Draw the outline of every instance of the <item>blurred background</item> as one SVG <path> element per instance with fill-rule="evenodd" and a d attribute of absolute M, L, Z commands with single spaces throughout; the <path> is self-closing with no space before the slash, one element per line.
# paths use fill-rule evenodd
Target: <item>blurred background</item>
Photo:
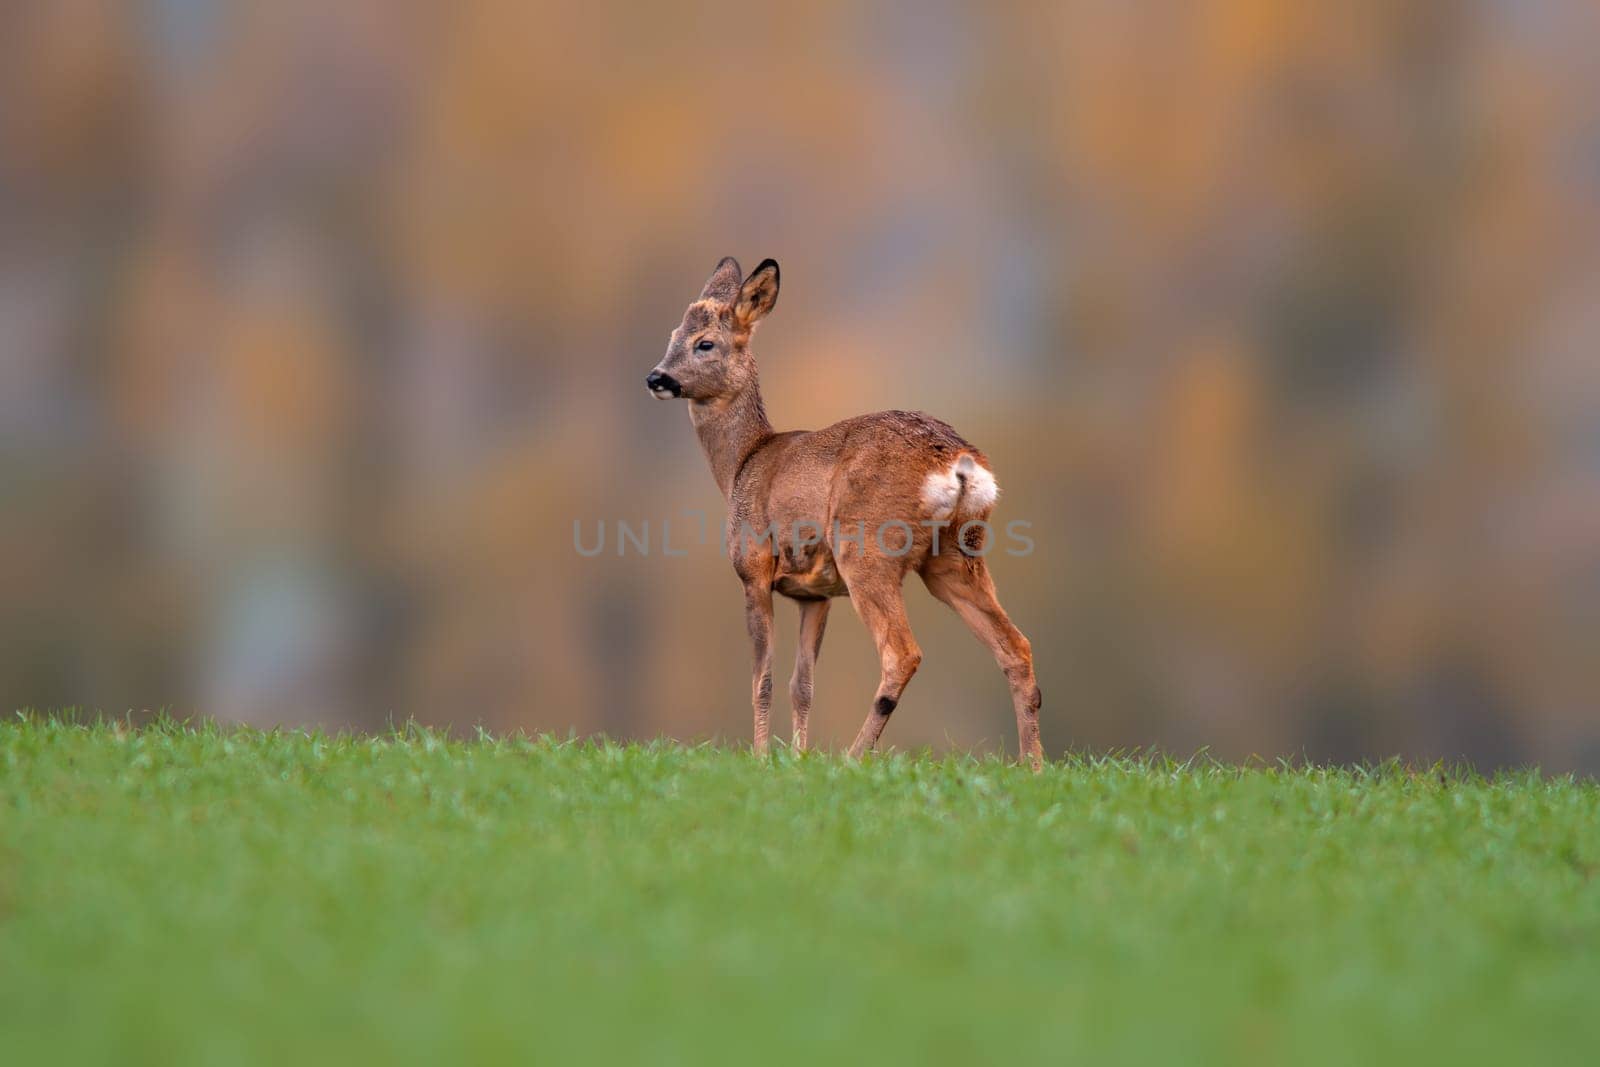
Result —
<path fill-rule="evenodd" d="M 409 718 L 466 728 L 749 740 L 748 656 L 738 581 L 714 546 L 663 559 L 660 524 L 693 508 L 719 522 L 722 505 L 681 405 L 653 402 L 641 382 L 719 256 L 781 260 L 785 289 L 755 346 L 774 423 L 794 429 L 891 406 L 938 413 L 989 453 L 1005 492 L 996 519 L 1031 521 L 1034 555 L 990 557 L 1003 600 L 1036 649 L 1047 750 L 1150 747 L 1224 757 L 1403 758 L 1600 771 L 1600 8 L 1583 0 L 1309 4 L 1232 0 L 1173 3 L 610 4 L 25 0 L 0 14 L 0 694 L 4 709 L 75 707 L 368 729 Z M 1009 696 L 986 652 L 913 580 L 906 595 L 926 660 L 886 739 L 900 747 L 1014 748 Z M 822 657 L 812 737 L 835 749 L 853 737 L 877 680 L 872 644 L 846 602 L 836 603 Z M 652 553 L 616 555 L 616 521 L 651 525 Z M 778 690 L 785 691 L 796 621 L 781 603 Z M 605 553 L 575 552 L 573 523 L 608 525 Z"/>

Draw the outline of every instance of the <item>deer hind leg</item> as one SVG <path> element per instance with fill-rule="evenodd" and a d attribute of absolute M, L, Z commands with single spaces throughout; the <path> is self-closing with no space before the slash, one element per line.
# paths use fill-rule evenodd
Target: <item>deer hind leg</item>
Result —
<path fill-rule="evenodd" d="M 905 611 L 900 583 L 901 575 L 897 572 L 847 576 L 851 598 L 859 615 L 873 636 L 880 659 L 880 680 L 871 709 L 849 751 L 851 758 L 858 758 L 864 753 L 875 749 L 883 731 L 903 692 L 921 661 L 921 654 L 912 634 Z"/>
<path fill-rule="evenodd" d="M 931 593 L 956 611 L 972 632 L 990 649 L 1008 681 L 1016 715 L 1020 755 L 1037 773 L 1042 767 L 1042 753 L 1038 717 L 1042 697 L 1034 675 L 1031 646 L 1027 638 L 1014 626 L 997 599 L 991 577 L 983 559 L 955 552 L 938 556 L 924 568 L 923 578 Z"/>
<path fill-rule="evenodd" d="M 827 599 L 799 601 L 800 625 L 794 672 L 789 686 L 792 704 L 793 746 L 797 751 L 806 751 L 808 747 L 808 718 L 813 696 L 813 671 L 823 637 L 830 604 Z"/>
<path fill-rule="evenodd" d="M 772 684 L 772 646 L 773 612 L 771 589 L 757 583 L 748 583 L 745 588 L 746 619 L 753 649 L 752 697 L 754 717 L 753 751 L 758 755 L 765 755 L 768 749 L 769 724 Z"/>

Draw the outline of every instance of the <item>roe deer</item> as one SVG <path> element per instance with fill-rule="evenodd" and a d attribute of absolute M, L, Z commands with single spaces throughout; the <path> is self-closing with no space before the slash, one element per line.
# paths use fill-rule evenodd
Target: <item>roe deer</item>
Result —
<path fill-rule="evenodd" d="M 882 674 L 871 709 L 849 751 L 853 758 L 873 749 L 922 658 L 903 607 L 902 584 L 907 571 L 916 571 L 934 596 L 951 607 L 991 650 L 1008 680 L 1015 711 L 1021 756 L 1037 771 L 1043 758 L 1037 719 L 1042 697 L 1035 680 L 1030 643 L 1002 610 L 981 551 L 998 488 L 986 457 L 945 423 L 922 413 L 890 411 L 858 416 L 817 431 L 774 432 L 764 408 L 750 342 L 754 327 L 775 307 L 780 281 L 778 264 L 766 259 L 746 279 L 731 256 L 720 262 L 670 338 L 665 356 L 645 379 L 656 398 L 687 398 L 690 416 L 728 508 L 726 543 L 735 571 L 743 583 L 747 625 L 754 647 L 754 751 L 767 751 L 771 697 L 773 592 L 799 602 L 800 638 L 791 687 L 794 747 L 806 749 L 813 673 L 832 597 L 848 596 L 875 640 Z"/>

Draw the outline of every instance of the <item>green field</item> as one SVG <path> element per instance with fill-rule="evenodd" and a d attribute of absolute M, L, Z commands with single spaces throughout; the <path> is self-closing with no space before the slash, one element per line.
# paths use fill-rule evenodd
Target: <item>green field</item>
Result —
<path fill-rule="evenodd" d="M 1097 1060 L 1237 1063 L 1594 1062 L 1600 1034 L 1600 787 L 1527 773 L 1489 780 L 1436 769 L 1238 768 L 1197 761 L 1073 758 L 1034 776 L 993 760 L 896 755 L 857 765 L 829 756 L 756 758 L 727 748 L 486 739 L 461 742 L 416 729 L 374 739 L 157 726 L 133 731 L 18 718 L 0 726 L 0 1062 L 48 1063 L 567 1062 L 961 1062 Z"/>

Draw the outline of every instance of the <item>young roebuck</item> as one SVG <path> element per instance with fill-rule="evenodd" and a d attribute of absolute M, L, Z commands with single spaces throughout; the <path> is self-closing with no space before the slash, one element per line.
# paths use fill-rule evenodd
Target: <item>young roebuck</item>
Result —
<path fill-rule="evenodd" d="M 921 413 L 893 411 L 858 416 L 817 431 L 774 432 L 764 407 L 750 341 L 755 326 L 772 310 L 779 292 L 779 265 L 769 258 L 745 278 L 731 256 L 720 262 L 670 338 L 666 354 L 645 380 L 654 396 L 687 398 L 693 424 L 728 507 L 726 544 L 736 572 L 743 583 L 747 625 L 754 647 L 754 749 L 767 750 L 772 681 L 773 592 L 799 602 L 800 638 L 791 687 L 794 747 L 805 750 L 814 669 L 832 597 L 849 596 L 876 643 L 882 674 L 870 712 L 849 750 L 853 758 L 873 749 L 922 658 L 903 608 L 902 584 L 907 571 L 917 572 L 933 595 L 951 607 L 993 653 L 1008 681 L 1016 715 L 1021 756 L 1037 771 L 1043 758 L 1037 718 L 1042 698 L 1034 676 L 1030 644 L 1000 606 L 983 556 L 987 522 L 999 491 L 985 455 L 943 422 Z"/>

